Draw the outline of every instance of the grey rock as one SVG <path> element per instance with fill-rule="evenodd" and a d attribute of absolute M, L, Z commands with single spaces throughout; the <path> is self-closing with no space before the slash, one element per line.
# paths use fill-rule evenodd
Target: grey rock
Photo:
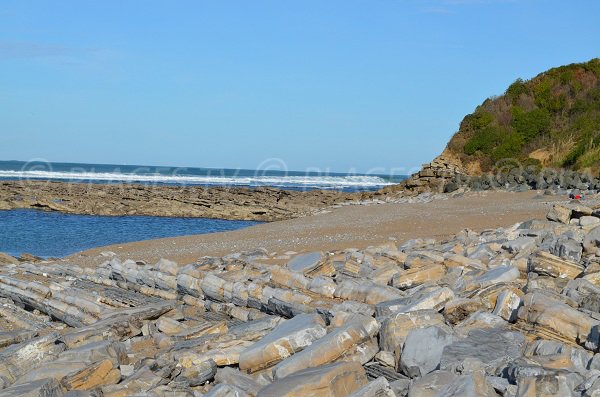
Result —
<path fill-rule="evenodd" d="M 511 253 L 527 252 L 533 250 L 536 246 L 536 239 L 532 237 L 519 237 L 517 239 L 505 242 L 501 247 Z"/>
<path fill-rule="evenodd" d="M 9 388 L 0 391 L 0 397 L 62 397 L 65 395 L 66 391 L 55 379 L 47 378 L 13 386 Z"/>
<path fill-rule="evenodd" d="M 375 380 L 369 383 L 360 389 L 349 395 L 349 397 L 397 397 L 395 392 L 392 389 L 388 381 L 385 377 L 380 377 Z"/>
<path fill-rule="evenodd" d="M 518 332 L 513 332 L 500 329 L 490 328 L 492 329 L 476 329 L 471 331 L 465 339 L 458 340 L 444 348 L 441 359 L 440 368 L 443 370 L 456 370 L 467 359 L 477 359 L 484 363 L 486 372 L 491 375 L 496 375 L 498 369 L 510 362 L 522 356 L 522 352 L 525 345 L 525 339 L 524 335 Z"/>
<path fill-rule="evenodd" d="M 309 253 L 298 255 L 291 259 L 287 264 L 287 268 L 295 272 L 306 274 L 315 269 L 320 263 L 324 255 L 320 252 L 312 252 Z"/>
<path fill-rule="evenodd" d="M 400 358 L 400 368 L 403 373 L 412 378 L 421 377 L 439 368 L 442 353 L 445 347 L 451 344 L 454 340 L 453 335 L 440 327 L 434 326 L 426 328 L 418 328 L 410 331 L 404 344 Z"/>
<path fill-rule="evenodd" d="M 598 247 L 600 247 L 600 226 L 598 226 L 589 231 L 584 238 L 583 245 L 585 252 L 593 254 L 598 254 Z"/>
<path fill-rule="evenodd" d="M 581 259 L 583 248 L 582 244 L 572 239 L 560 239 L 557 243 L 557 248 L 558 254 L 561 258 L 577 262 L 579 262 Z"/>
<path fill-rule="evenodd" d="M 253 372 L 273 365 L 310 345 L 316 340 L 326 335 L 325 323 L 319 314 L 301 314 L 280 324 L 270 333 L 240 354 L 239 365 L 240 369 Z"/>

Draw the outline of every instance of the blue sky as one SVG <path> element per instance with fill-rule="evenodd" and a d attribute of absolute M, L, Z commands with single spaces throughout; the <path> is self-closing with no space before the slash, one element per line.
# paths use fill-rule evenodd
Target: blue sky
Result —
<path fill-rule="evenodd" d="M 0 1 L 0 160 L 43 158 L 53 161 L 245 168 L 254 168 L 271 157 L 284 160 L 289 169 L 303 170 L 309 167 L 332 171 L 409 170 L 439 154 L 465 114 L 489 96 L 502 93 L 517 77 L 529 78 L 550 67 L 600 57 L 599 1 L 513 0 L 448 0 L 184 1 Z"/>

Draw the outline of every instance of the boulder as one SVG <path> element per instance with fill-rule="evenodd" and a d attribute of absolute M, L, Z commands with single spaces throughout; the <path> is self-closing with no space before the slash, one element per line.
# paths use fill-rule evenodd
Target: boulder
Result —
<path fill-rule="evenodd" d="M 518 332 L 513 332 L 502 329 L 490 328 L 492 329 L 475 329 L 469 332 L 466 338 L 456 340 L 444 348 L 441 359 L 440 366 L 441 370 L 455 370 L 464 364 L 464 360 L 478 360 L 489 375 L 495 375 L 498 369 L 510 362 L 522 356 L 522 353 L 525 346 L 525 339 L 524 335 Z"/>
<path fill-rule="evenodd" d="M 246 393 L 251 396 L 255 396 L 258 392 L 263 386 L 250 376 L 240 372 L 239 370 L 228 367 L 218 369 L 215 378 L 215 382 L 220 384 L 224 384 L 234 386 L 242 390 Z"/>
<path fill-rule="evenodd" d="M 404 293 L 396 288 L 389 286 L 384 286 L 365 279 L 357 280 L 347 279 L 339 283 L 334 293 L 334 297 L 346 300 L 352 300 L 369 304 L 375 304 L 392 299 L 404 297 Z"/>
<path fill-rule="evenodd" d="M 420 285 L 428 281 L 432 281 L 434 282 L 442 278 L 446 272 L 446 267 L 441 264 L 433 263 L 420 267 L 412 268 L 395 274 L 392 281 L 392 285 L 397 288 L 406 289 Z"/>
<path fill-rule="evenodd" d="M 598 254 L 599 252 L 598 248 L 600 247 L 600 226 L 597 226 L 589 231 L 585 236 L 583 242 L 583 247 L 585 252 L 591 254 Z"/>
<path fill-rule="evenodd" d="M 254 372 L 271 366 L 312 344 L 316 340 L 321 338 L 326 335 L 325 323 L 319 314 L 301 314 L 278 325 L 273 331 L 248 348 L 241 352 L 239 360 L 239 368 L 244 371 L 250 372 Z"/>
<path fill-rule="evenodd" d="M 379 317 L 384 317 L 394 313 L 406 313 L 419 310 L 431 309 L 436 310 L 442 310 L 446 302 L 447 302 L 454 298 L 454 292 L 447 287 L 438 287 L 416 295 L 382 302 L 376 305 L 376 312 Z"/>
<path fill-rule="evenodd" d="M 523 300 L 524 304 L 519 311 L 518 316 L 519 320 L 523 321 L 542 328 L 559 337 L 562 337 L 573 343 L 577 343 L 593 351 L 597 351 L 600 345 L 600 332 L 599 334 L 600 321 L 586 314 L 547 294 L 539 292 L 534 292 L 526 295 Z"/>
<path fill-rule="evenodd" d="M 319 265 L 323 259 L 323 252 L 312 252 L 298 255 L 293 258 L 287 263 L 286 267 L 291 271 L 303 274 L 308 274 L 316 270 Z"/>
<path fill-rule="evenodd" d="M 518 310 L 522 303 L 521 297 L 512 290 L 510 289 L 504 289 L 498 296 L 495 307 L 492 313 L 501 317 L 505 320 L 509 322 L 514 322 L 517 318 Z"/>
<path fill-rule="evenodd" d="M 442 353 L 445 347 L 451 344 L 454 340 L 453 334 L 442 328 L 435 325 L 431 327 L 413 329 L 409 332 L 403 347 L 401 350 L 399 366 L 403 373 L 412 378 L 421 377 L 439 368 Z"/>
<path fill-rule="evenodd" d="M 91 390 L 100 386 L 115 384 L 119 382 L 121 378 L 121 373 L 119 369 L 114 366 L 110 359 L 105 359 L 81 370 L 66 376 L 62 379 L 61 384 L 68 390 Z"/>
<path fill-rule="evenodd" d="M 486 378 L 481 372 L 477 372 L 467 375 L 457 375 L 453 373 L 445 371 L 435 371 L 423 377 L 413 381 L 409 390 L 408 397 L 496 397 L 498 396 L 492 386 L 488 383 Z"/>
<path fill-rule="evenodd" d="M 469 283 L 467 289 L 484 288 L 495 284 L 511 282 L 519 278 L 520 274 L 519 269 L 514 266 L 499 266 L 489 270 Z"/>
<path fill-rule="evenodd" d="M 3 390 L 0 390 L 0 397 L 64 397 L 67 391 L 53 378 L 47 378 L 31 382 L 19 384 Z"/>
<path fill-rule="evenodd" d="M 410 330 L 417 328 L 424 328 L 432 326 L 444 324 L 444 318 L 441 314 L 434 310 L 420 310 L 407 313 L 397 313 L 384 319 L 379 334 L 379 341 L 381 350 L 390 352 L 394 352 L 397 347 L 402 347 Z"/>
<path fill-rule="evenodd" d="M 386 378 L 382 376 L 364 386 L 350 395 L 349 397 L 397 397 L 395 393 L 390 386 L 389 382 Z"/>
<path fill-rule="evenodd" d="M 342 327 L 337 328 L 325 336 L 319 339 L 303 350 L 282 361 L 273 368 L 273 374 L 276 379 L 280 379 L 300 370 L 324 365 L 332 362 L 349 353 L 353 353 L 357 345 L 368 341 L 376 335 L 379 330 L 379 325 L 375 319 L 371 317 L 367 317 L 359 318 L 357 317 Z"/>
<path fill-rule="evenodd" d="M 359 363 L 353 362 L 339 362 L 320 366 L 308 368 L 292 373 L 285 377 L 277 380 L 259 391 L 256 397 L 295 397 L 300 396 L 323 397 L 347 397 L 367 384 L 368 382 L 365 371 Z"/>
<path fill-rule="evenodd" d="M 218 384 L 209 391 L 204 397 L 250 397 L 250 395 L 243 390 L 234 385 L 224 384 Z"/>
<path fill-rule="evenodd" d="M 553 277 L 574 279 L 583 273 L 585 269 L 585 267 L 577 263 L 564 260 L 547 252 L 541 251 L 529 259 L 529 270 L 536 273 Z"/>

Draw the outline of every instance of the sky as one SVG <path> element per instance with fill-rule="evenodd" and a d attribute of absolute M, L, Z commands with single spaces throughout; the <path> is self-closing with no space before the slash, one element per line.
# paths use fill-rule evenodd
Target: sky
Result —
<path fill-rule="evenodd" d="M 46 159 L 50 161 L 239 168 L 256 169 L 272 162 L 284 163 L 288 169 L 351 172 L 408 173 L 439 154 L 464 117 L 487 97 L 500 94 L 517 78 L 530 78 L 551 67 L 600 57 L 600 3 L 596 0 L 407 0 L 201 1 L 131 1 L 0 0 L 0 160 Z"/>

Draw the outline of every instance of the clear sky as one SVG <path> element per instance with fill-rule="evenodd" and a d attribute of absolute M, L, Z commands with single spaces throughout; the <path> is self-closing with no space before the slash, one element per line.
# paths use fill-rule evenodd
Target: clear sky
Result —
<path fill-rule="evenodd" d="M 0 5 L 0 160 L 42 158 L 53 161 L 245 168 L 254 168 L 269 158 L 282 158 L 290 169 L 304 170 L 308 167 L 340 171 L 413 168 L 439 154 L 465 114 L 489 96 L 502 93 L 517 77 L 529 78 L 552 66 L 584 61 L 600 56 L 600 0 L 420 0 L 186 1 L 60 1 L 1 0 Z"/>

